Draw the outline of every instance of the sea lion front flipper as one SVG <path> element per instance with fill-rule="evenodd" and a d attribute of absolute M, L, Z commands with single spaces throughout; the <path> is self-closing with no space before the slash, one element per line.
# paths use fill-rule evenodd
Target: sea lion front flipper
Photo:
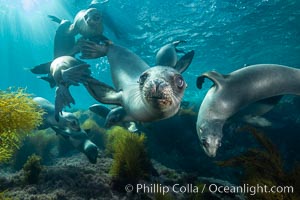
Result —
<path fill-rule="evenodd" d="M 71 103 L 74 104 L 75 104 L 75 101 L 71 95 L 69 88 L 63 85 L 59 85 L 56 90 L 55 103 L 55 117 L 56 121 L 59 121 L 59 115 L 62 111 L 65 106 L 66 106 L 70 107 Z"/>
<path fill-rule="evenodd" d="M 105 44 L 98 44 L 94 42 L 85 40 L 79 40 L 77 44 L 75 45 L 78 45 L 80 49 L 82 55 L 80 57 L 83 59 L 93 59 L 103 57 L 107 55 L 108 49 L 111 42 L 110 40 L 107 40 Z"/>
<path fill-rule="evenodd" d="M 220 87 L 223 81 L 228 75 L 224 75 L 219 73 L 215 71 L 208 71 L 210 72 L 206 72 L 201 75 L 197 78 L 196 85 L 198 89 L 202 89 L 202 84 L 204 83 L 204 79 L 207 78 L 214 82 L 214 86 L 219 87 Z"/>
<path fill-rule="evenodd" d="M 44 63 L 36 66 L 30 69 L 31 72 L 35 74 L 49 74 L 50 72 L 50 68 L 52 61 L 46 63 Z"/>
<path fill-rule="evenodd" d="M 194 56 L 194 52 L 193 50 L 189 52 L 180 58 L 180 59 L 176 64 L 174 67 L 174 69 L 178 70 L 181 74 L 182 73 L 188 68 L 191 63 Z"/>
<path fill-rule="evenodd" d="M 109 113 L 106 118 L 105 125 L 103 126 L 107 127 L 110 127 L 123 121 L 124 119 L 127 115 L 127 114 L 124 108 L 122 107 L 117 107 L 113 109 L 109 112 Z"/>
<path fill-rule="evenodd" d="M 74 85 L 78 85 L 78 83 L 83 83 L 89 78 L 91 74 L 91 70 L 89 69 L 90 65 L 88 64 L 80 64 L 78 65 L 73 67 L 65 70 L 62 70 L 62 78 L 64 82 Z"/>
<path fill-rule="evenodd" d="M 89 110 L 100 116 L 104 118 L 106 118 L 109 113 L 112 110 L 102 105 L 98 104 L 95 104 L 91 106 L 90 105 Z"/>
<path fill-rule="evenodd" d="M 92 97 L 101 103 L 110 104 L 121 105 L 122 94 L 122 91 L 118 92 L 113 88 L 110 86 L 91 77 L 83 84 Z"/>

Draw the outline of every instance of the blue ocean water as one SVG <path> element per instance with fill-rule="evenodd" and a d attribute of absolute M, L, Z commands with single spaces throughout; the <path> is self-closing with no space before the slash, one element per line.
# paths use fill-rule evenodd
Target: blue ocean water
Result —
<path fill-rule="evenodd" d="M 180 44 L 179 48 L 186 51 L 195 50 L 195 56 L 191 65 L 183 75 L 188 85 L 183 100 L 191 103 L 186 107 L 196 105 L 193 111 L 197 111 L 207 91 L 213 83 L 205 81 L 203 89 L 199 90 L 196 86 L 196 77 L 206 71 L 213 70 L 226 74 L 247 65 L 266 63 L 280 64 L 300 68 L 300 0 L 164 0 L 147 0 L 143 1 L 135 0 L 110 0 L 103 4 L 102 10 L 115 22 L 120 33 L 119 38 L 110 27 L 105 27 L 104 34 L 115 43 L 130 49 L 146 61 L 149 65 L 153 66 L 155 62 L 155 54 L 161 46 L 176 40 L 183 40 L 187 43 Z M 17 87 L 27 88 L 27 92 L 37 96 L 41 96 L 54 103 L 55 89 L 50 88 L 48 83 L 36 77 L 28 70 L 32 67 L 52 60 L 54 37 L 58 25 L 50 20 L 46 15 L 52 15 L 72 21 L 77 12 L 88 7 L 91 0 L 0 0 L 0 90 L 4 90 L 10 87 Z M 232 123 L 224 127 L 224 133 L 223 144 L 215 158 L 208 157 L 201 148 L 195 127 L 196 114 L 191 112 L 186 115 L 177 115 L 170 119 L 140 125 L 142 131 L 146 133 L 148 153 L 152 159 L 172 169 L 180 170 L 200 176 L 213 177 L 235 183 L 239 182 L 241 173 L 239 169 L 229 169 L 215 165 L 215 160 L 225 160 L 241 154 L 254 147 L 258 149 L 259 144 L 250 134 L 238 133 L 239 124 Z M 271 141 L 280 153 L 285 169 L 292 169 L 300 159 L 299 151 L 300 107 L 300 102 L 299 98 L 293 101 L 289 95 L 277 108 L 266 116 L 274 125 L 262 131 Z M 90 198 L 103 197 L 94 191 L 101 191 L 102 185 L 96 184 L 92 194 L 88 189 L 94 182 L 87 184 L 90 177 L 95 177 L 96 182 L 103 177 L 102 171 L 108 172 L 109 163 L 103 155 L 97 165 L 91 165 L 83 154 L 77 154 L 64 157 L 54 165 L 57 169 L 57 173 L 49 171 L 45 172 L 47 178 L 52 176 L 53 184 L 47 187 L 60 188 L 66 196 L 71 194 L 67 191 L 75 192 L 77 196 L 94 194 Z M 94 77 L 111 85 L 109 66 L 106 57 L 92 60 L 83 60 L 89 63 Z M 71 86 L 71 92 L 76 102 L 72 107 L 87 110 L 90 105 L 97 103 L 82 86 L 77 87 Z M 82 123 L 88 117 L 83 114 L 80 118 Z M 80 194 L 82 187 L 89 192 Z M 110 186 L 103 184 L 106 190 L 111 190 Z M 62 181 L 61 185 L 55 183 L 55 179 Z M 182 178 L 186 183 L 190 183 L 188 178 Z M 106 176 L 101 182 L 109 182 Z M 101 166 L 103 159 L 107 165 Z M 85 172 L 89 178 L 84 180 Z M 99 120 L 102 125 L 103 119 L 97 118 Z M 48 165 L 53 164 L 51 158 Z M 31 149 L 25 145 L 25 149 Z M 93 174 L 89 170 L 93 168 Z M 78 171 L 83 174 L 77 175 Z M 166 176 L 166 171 L 162 175 Z"/>
<path fill-rule="evenodd" d="M 245 65 L 261 63 L 271 63 L 282 64 L 295 67 L 300 67 L 300 2 L 296 0 L 255 0 L 251 1 L 241 0 L 209 0 L 187 1 L 183 0 L 151 1 L 143 1 L 132 0 L 128 1 L 109 1 L 103 8 L 113 19 L 117 24 L 123 35 L 118 39 L 107 27 L 104 33 L 116 43 L 124 46 L 135 52 L 153 66 L 155 59 L 155 54 L 162 45 L 175 40 L 184 40 L 188 43 L 180 45 L 183 50 L 195 50 L 195 57 L 190 67 L 184 74 L 189 86 L 185 94 L 185 99 L 201 102 L 211 83 L 207 83 L 204 90 L 199 91 L 195 86 L 196 77 L 205 71 L 214 69 L 226 74 Z M 50 89 L 49 84 L 36 78 L 28 69 L 34 66 L 51 60 L 53 55 L 53 41 L 57 25 L 47 18 L 48 14 L 57 16 L 61 18 L 72 20 L 78 11 L 87 7 L 90 1 L 46 0 L 18 0 L 14 1 L 0 0 L 0 39 L 1 43 L 0 54 L 1 58 L 0 89 L 4 90 L 10 86 L 21 87 L 26 87 L 28 92 L 37 96 L 41 96 L 54 101 L 54 89 Z M 95 77 L 104 82 L 111 83 L 108 63 L 104 58 L 95 60 L 87 60 L 91 65 Z M 82 87 L 72 87 L 71 91 L 76 99 L 75 107 L 86 108 L 91 104 L 95 102 Z"/>

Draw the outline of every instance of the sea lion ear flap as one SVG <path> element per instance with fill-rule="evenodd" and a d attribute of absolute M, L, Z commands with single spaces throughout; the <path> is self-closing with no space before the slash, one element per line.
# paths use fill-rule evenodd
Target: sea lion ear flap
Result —
<path fill-rule="evenodd" d="M 180 59 L 176 64 L 174 67 L 174 69 L 178 70 L 181 74 L 182 73 L 188 68 L 191 63 L 194 56 L 194 52 L 193 50 L 189 52 L 180 58 Z"/>
<path fill-rule="evenodd" d="M 223 81 L 228 75 L 224 75 L 219 73 L 215 71 L 210 71 L 205 73 L 204 73 L 197 78 L 196 84 L 197 88 L 202 89 L 202 86 L 204 82 L 204 79 L 207 78 L 211 80 L 212 82 L 213 80 L 214 86 L 219 87 L 220 87 Z"/>

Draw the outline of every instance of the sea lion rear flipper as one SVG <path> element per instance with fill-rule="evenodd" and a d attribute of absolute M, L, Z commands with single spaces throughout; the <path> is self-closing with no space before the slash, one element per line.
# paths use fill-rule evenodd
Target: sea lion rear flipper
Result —
<path fill-rule="evenodd" d="M 174 67 L 177 70 L 181 73 L 182 73 L 188 68 L 191 63 L 194 56 L 194 52 L 193 50 L 189 52 L 180 58 L 180 60 L 178 61 Z"/>
<path fill-rule="evenodd" d="M 46 63 L 44 63 L 36 66 L 30 69 L 31 72 L 35 74 L 49 74 L 50 72 L 50 68 L 52 61 Z"/>
<path fill-rule="evenodd" d="M 57 17 L 52 15 L 48 15 L 48 16 L 52 21 L 57 23 L 60 24 L 62 20 Z"/>
<path fill-rule="evenodd" d="M 62 70 L 62 78 L 64 82 L 74 85 L 78 85 L 78 83 L 83 83 L 89 78 L 91 74 L 91 70 L 89 69 L 90 65 L 86 64 L 80 64 L 78 65 L 73 67 L 65 70 Z"/>
<path fill-rule="evenodd" d="M 202 89 L 202 84 L 204 83 L 204 79 L 207 78 L 214 82 L 214 85 L 218 87 L 220 86 L 222 82 L 228 75 L 224 75 L 219 73 L 215 71 L 208 71 L 210 72 L 206 72 L 201 75 L 197 78 L 196 85 L 198 89 Z"/>
<path fill-rule="evenodd" d="M 108 108 L 99 104 L 95 104 L 91 106 L 90 105 L 89 110 L 104 118 L 106 118 L 109 113 L 112 110 Z"/>
<path fill-rule="evenodd" d="M 121 105 L 121 92 L 122 91 L 118 92 L 113 88 L 110 86 L 91 77 L 84 83 L 84 85 L 87 90 L 93 98 L 102 103 L 109 104 Z"/>
<path fill-rule="evenodd" d="M 50 126 L 51 129 L 55 131 L 56 134 L 61 136 L 66 140 L 68 140 L 71 135 L 71 133 L 66 129 L 59 128 L 58 126 Z"/>
<path fill-rule="evenodd" d="M 50 75 L 46 76 L 43 76 L 45 77 L 39 76 L 38 77 L 38 78 L 46 81 L 49 82 L 51 88 L 55 87 L 56 83 L 52 76 L 48 76 Z"/>
<path fill-rule="evenodd" d="M 62 111 L 65 106 L 66 106 L 70 107 L 70 103 L 75 104 L 75 100 L 73 98 L 70 93 L 69 88 L 63 85 L 59 85 L 56 90 L 55 103 L 55 117 L 56 121 L 59 121 L 59 115 Z"/>

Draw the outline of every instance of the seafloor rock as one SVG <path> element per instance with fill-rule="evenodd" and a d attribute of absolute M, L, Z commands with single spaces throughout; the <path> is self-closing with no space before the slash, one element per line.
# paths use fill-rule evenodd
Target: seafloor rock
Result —
<path fill-rule="evenodd" d="M 195 199 L 198 194 L 189 192 L 177 193 L 179 192 L 174 192 L 172 187 L 176 184 L 180 186 L 187 187 L 189 183 L 194 185 L 202 183 L 197 182 L 198 177 L 182 172 L 182 174 L 172 169 L 170 169 L 154 161 L 152 161 L 154 167 L 159 175 L 150 177 L 150 180 L 145 181 L 141 180 L 139 183 L 143 185 L 149 186 L 152 191 L 136 193 L 136 187 L 132 192 L 126 193 L 125 188 L 123 193 L 112 189 L 112 179 L 109 173 L 113 160 L 101 152 L 97 164 L 90 164 L 84 155 L 78 154 L 68 157 L 56 159 L 51 166 L 44 166 L 41 172 L 38 184 L 33 184 L 29 185 L 21 181 L 24 175 L 23 171 L 1 173 L 0 178 L 0 191 L 4 191 L 5 196 L 14 200 L 67 200 L 85 200 L 89 199 L 91 200 L 120 199 L 124 200 L 145 199 L 191 199 Z M 206 192 L 202 199 L 221 199 L 224 197 L 220 196 L 212 195 Z M 162 197 L 162 191 L 159 191 L 153 189 L 156 184 L 160 189 L 164 188 L 168 188 L 169 192 Z M 231 199 L 238 199 L 233 196 Z"/>

